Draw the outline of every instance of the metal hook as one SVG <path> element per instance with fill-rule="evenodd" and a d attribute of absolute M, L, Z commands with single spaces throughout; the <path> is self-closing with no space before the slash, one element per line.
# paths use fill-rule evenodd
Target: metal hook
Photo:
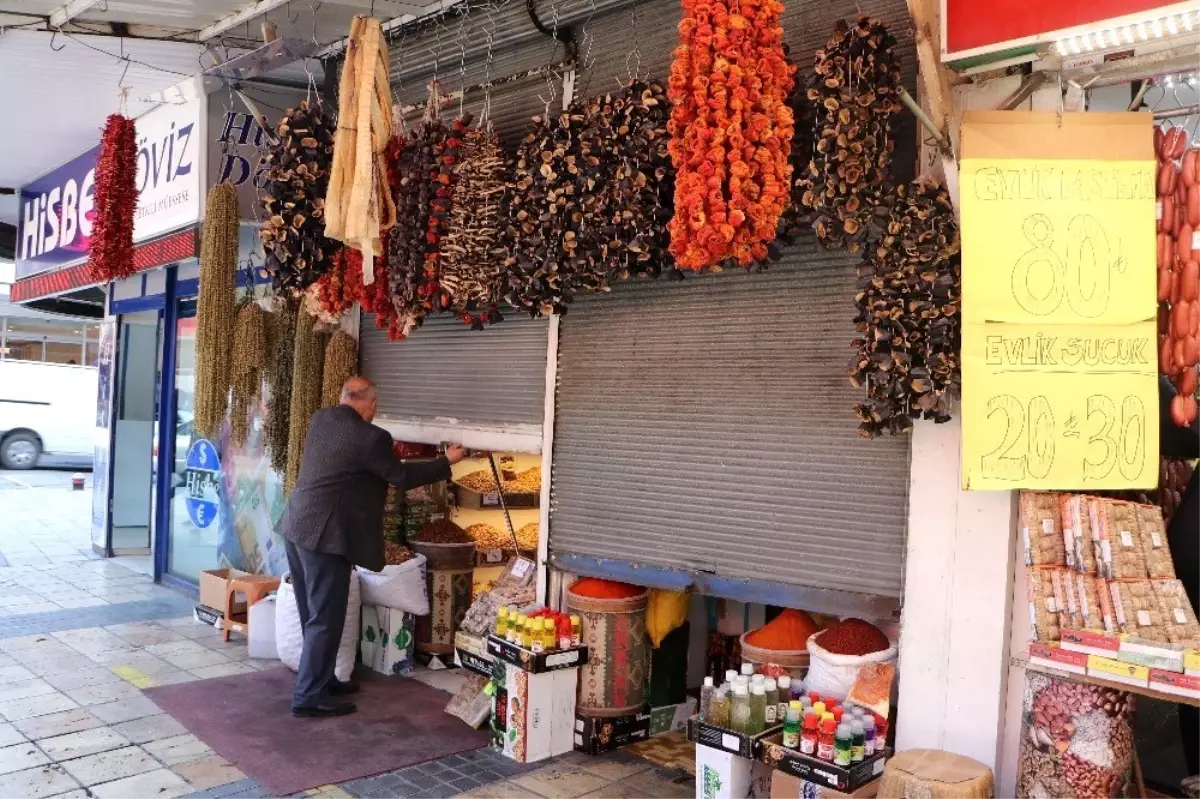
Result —
<path fill-rule="evenodd" d="M 52 32 L 52 38 L 50 42 L 50 47 L 54 52 L 59 52 L 66 48 L 66 43 L 56 48 L 54 45 L 57 36 L 59 32 L 57 28 Z"/>

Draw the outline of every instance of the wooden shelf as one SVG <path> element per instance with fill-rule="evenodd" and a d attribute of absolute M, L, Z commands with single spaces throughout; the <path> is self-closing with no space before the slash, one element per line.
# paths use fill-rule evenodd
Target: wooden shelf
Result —
<path fill-rule="evenodd" d="M 1089 675 L 1081 675 L 1030 662 L 1028 658 L 1015 656 L 1011 659 L 1013 666 L 1063 679 L 1110 689 L 1124 691 L 1166 702 L 1189 705 L 1200 708 L 1200 700 L 1193 698 L 1160 691 L 1151 688 L 1134 686 L 1128 684 Z"/>

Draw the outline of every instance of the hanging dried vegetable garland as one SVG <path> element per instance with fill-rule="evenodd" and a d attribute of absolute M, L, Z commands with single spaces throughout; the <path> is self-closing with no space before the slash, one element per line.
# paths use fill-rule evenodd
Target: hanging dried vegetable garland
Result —
<path fill-rule="evenodd" d="M 270 357 L 267 367 L 267 380 L 269 392 L 265 435 L 266 447 L 271 459 L 272 468 L 277 472 L 284 473 L 287 467 L 294 356 L 298 305 L 293 301 L 285 300 L 271 317 L 271 323 L 268 329 Z"/>
<path fill-rule="evenodd" d="M 872 210 L 891 186 L 890 162 L 895 143 L 891 132 L 892 120 L 902 107 L 897 95 L 901 87 L 899 61 L 894 52 L 896 41 L 884 23 L 863 15 L 853 29 L 840 19 L 825 49 L 817 51 L 813 72 L 808 79 L 806 96 L 813 110 L 813 156 L 797 179 L 801 200 L 822 248 L 844 248 L 853 253 L 861 251 L 869 234 L 866 223 Z"/>
<path fill-rule="evenodd" d="M 329 320 L 335 320 L 350 310 L 360 294 L 360 286 L 362 279 L 362 256 L 360 251 L 345 246 L 332 256 L 330 269 L 324 273 L 308 291 L 323 318 Z"/>
<path fill-rule="evenodd" d="M 302 101 L 297 108 L 289 108 L 277 128 L 277 143 L 269 149 L 263 159 L 264 170 L 262 199 L 267 216 L 260 231 L 266 257 L 265 268 L 272 275 L 275 291 L 282 295 L 298 295 L 310 286 L 329 268 L 331 257 L 342 245 L 325 237 L 324 208 L 333 148 L 333 134 L 319 104 Z"/>
<path fill-rule="evenodd" d="M 339 404 L 342 388 L 346 381 L 357 373 L 357 344 L 354 338 L 345 332 L 338 329 L 329 339 L 325 346 L 323 369 L 321 407 L 326 408 Z"/>
<path fill-rule="evenodd" d="M 463 321 L 474 329 L 482 329 L 484 324 L 502 321 L 497 305 L 501 263 L 498 254 L 501 202 L 505 189 L 506 163 L 499 139 L 491 129 L 471 128 L 464 136 L 461 159 L 454 169 L 456 182 L 448 227 L 440 244 L 441 258 L 439 282 L 442 291 L 436 303 L 441 308 L 452 309 Z"/>
<path fill-rule="evenodd" d="M 258 303 L 252 300 L 245 300 L 239 307 L 236 314 L 231 362 L 230 440 L 235 447 L 242 447 L 246 441 L 251 409 L 258 401 L 261 395 L 262 382 L 267 361 L 267 315 Z"/>
<path fill-rule="evenodd" d="M 898 186 L 874 212 L 870 221 L 877 244 L 867 249 L 858 276 L 855 355 L 849 369 L 852 384 L 865 389 L 866 399 L 855 406 L 861 435 L 870 439 L 886 431 L 895 434 L 910 429 L 915 418 L 949 421 L 950 399 L 959 395 L 961 240 L 947 190 L 927 181 Z"/>
<path fill-rule="evenodd" d="M 234 328 L 235 282 L 239 237 L 239 212 L 236 188 L 231 182 L 225 181 L 214 186 L 208 193 L 202 236 L 199 272 L 199 293 L 196 316 L 196 371 L 194 405 L 194 430 L 198 437 L 208 439 L 215 436 L 226 412 L 230 386 L 230 354 L 232 349 Z"/>
<path fill-rule="evenodd" d="M 298 477 L 305 442 L 312 415 L 321 408 L 323 374 L 324 338 L 316 329 L 316 318 L 301 307 L 296 320 L 291 385 L 291 403 L 290 407 L 285 480 L 285 494 L 290 494 Z"/>
<path fill-rule="evenodd" d="M 118 114 L 108 116 L 101 140 L 100 151 L 95 170 L 94 197 L 95 219 L 93 223 L 88 266 L 89 275 L 93 280 L 106 282 L 126 278 L 134 273 L 133 250 L 134 217 L 138 198 L 137 181 L 137 138 L 135 121 Z"/>
<path fill-rule="evenodd" d="M 418 291 L 422 318 L 429 313 L 450 308 L 450 301 L 440 288 L 442 238 L 447 231 L 454 202 L 454 194 L 457 183 L 456 166 L 460 163 L 463 143 L 471 121 L 471 115 L 467 114 L 462 118 L 454 121 L 446 135 L 433 144 L 436 168 L 430 172 L 429 179 L 433 185 L 426 231 L 424 260 Z"/>
<path fill-rule="evenodd" d="M 674 106 L 669 126 L 671 155 L 676 168 L 675 215 L 670 224 L 671 248 L 679 267 L 698 271 L 733 260 L 744 267 L 763 260 L 776 235 L 779 218 L 789 202 L 792 171 L 789 161 L 794 119 L 786 101 L 793 84 L 793 69 L 784 56 L 780 19 L 784 6 L 776 0 L 744 0 L 731 6 L 720 0 L 683 0 L 683 18 L 679 24 L 680 44 L 676 49 L 669 85 Z"/>
<path fill-rule="evenodd" d="M 778 234 L 779 242 L 788 245 L 794 244 L 797 236 L 811 228 L 810 211 L 805 208 L 803 201 L 805 177 L 807 173 L 807 164 L 813 152 L 813 125 L 815 106 L 807 97 L 807 89 L 801 81 L 796 79 L 786 101 L 793 112 L 794 121 L 791 153 L 794 166 L 794 171 L 790 194 L 791 199 L 780 220 Z M 790 56 L 790 50 L 785 42 L 784 50 L 789 63 L 795 65 Z"/>

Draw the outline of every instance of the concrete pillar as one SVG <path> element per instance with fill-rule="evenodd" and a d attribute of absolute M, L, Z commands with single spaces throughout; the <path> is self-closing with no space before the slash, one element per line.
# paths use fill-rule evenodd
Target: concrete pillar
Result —
<path fill-rule="evenodd" d="M 1014 492 L 965 492 L 960 489 L 961 424 L 958 418 L 942 426 L 920 421 L 913 430 L 903 616 L 900 637 L 897 749 L 934 748 L 969 756 L 998 771 L 1007 698 L 1010 616 L 1015 545 L 1016 505 Z"/>

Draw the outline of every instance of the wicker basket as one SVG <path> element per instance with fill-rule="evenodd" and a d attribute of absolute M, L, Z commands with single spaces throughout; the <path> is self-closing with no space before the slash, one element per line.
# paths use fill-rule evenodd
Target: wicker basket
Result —
<path fill-rule="evenodd" d="M 744 633 L 740 638 L 742 658 L 744 662 L 754 663 L 756 666 L 775 665 L 787 670 L 793 680 L 801 680 L 806 676 L 810 662 L 810 656 L 808 650 L 771 650 L 757 647 L 748 643 L 746 639 L 748 633 Z"/>

